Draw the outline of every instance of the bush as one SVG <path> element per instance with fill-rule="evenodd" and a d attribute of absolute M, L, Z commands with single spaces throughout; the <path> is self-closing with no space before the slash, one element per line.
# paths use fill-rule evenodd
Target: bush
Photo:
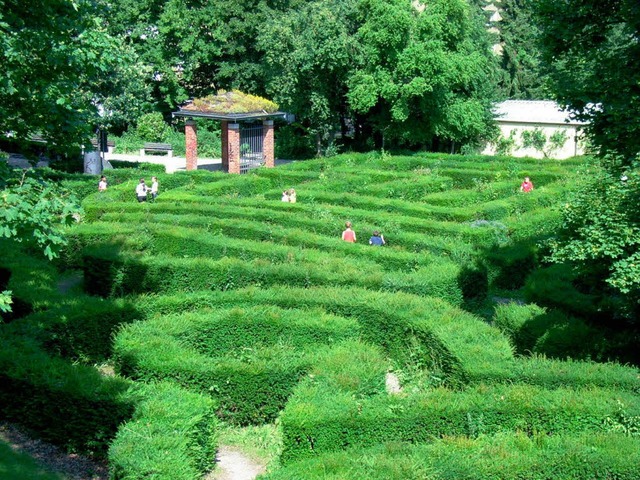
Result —
<path fill-rule="evenodd" d="M 281 459 L 285 464 L 325 452 L 339 450 L 347 446 L 367 447 L 387 442 L 406 442 L 425 443 L 434 438 L 491 435 L 501 432 L 525 432 L 530 435 L 544 433 L 552 436 L 588 432 L 600 433 L 607 430 L 605 419 L 618 414 L 620 401 L 631 416 L 640 414 L 640 401 L 636 395 L 601 389 L 565 389 L 547 390 L 537 387 L 520 385 L 506 386 L 481 386 L 456 392 L 445 389 L 438 389 L 415 395 L 379 395 L 364 399 L 357 399 L 345 392 L 308 381 L 299 386 L 281 416 L 283 432 L 283 451 Z"/>
<path fill-rule="evenodd" d="M 2 335 L 3 348 L 0 352 L 0 402 L 3 406 L 2 418 L 19 423 L 37 432 L 42 439 L 62 446 L 70 451 L 76 451 L 103 456 L 121 423 L 133 414 L 134 401 L 129 392 L 130 383 L 122 379 L 102 377 L 94 368 L 72 365 L 64 361 L 45 355 L 33 341 L 9 335 Z"/>
<path fill-rule="evenodd" d="M 217 422 L 214 415 L 215 405 L 210 399 L 181 389 L 166 383 L 155 383 L 138 388 L 141 399 L 132 418 L 120 428 L 109 450 L 110 478 L 117 480 L 149 478 L 160 480 L 196 480 L 213 467 L 215 460 Z"/>
<path fill-rule="evenodd" d="M 427 445 L 413 445 L 406 443 L 392 442 L 367 449 L 352 448 L 344 451 L 320 455 L 316 458 L 300 461 L 261 477 L 267 480 L 296 480 L 302 478 L 309 480 L 336 478 L 347 480 L 358 480 L 364 478 L 372 480 L 436 479 L 447 480 L 497 479 L 508 480 L 536 480 L 558 478 L 569 480 L 597 480 L 607 478 L 623 480 L 633 480 L 640 477 L 640 446 L 637 439 L 614 434 L 558 435 L 553 436 L 500 433 L 496 435 L 470 439 L 466 437 L 451 437 L 431 442 Z"/>
<path fill-rule="evenodd" d="M 316 312 L 259 307 L 244 309 L 217 310 L 215 314 L 167 317 L 128 326 L 118 334 L 115 344 L 115 359 L 117 368 L 121 373 L 140 380 L 172 379 L 192 390 L 211 395 L 218 400 L 220 407 L 217 413 L 220 417 L 241 425 L 261 423 L 273 420 L 282 408 L 299 378 L 310 368 L 312 351 L 323 344 L 331 344 L 357 335 L 358 328 L 355 322 L 327 315 L 316 316 Z"/>
<path fill-rule="evenodd" d="M 157 112 L 145 114 L 138 119 L 136 129 L 136 135 L 145 142 L 164 142 L 170 131 L 169 127 L 165 122 L 161 113 Z"/>

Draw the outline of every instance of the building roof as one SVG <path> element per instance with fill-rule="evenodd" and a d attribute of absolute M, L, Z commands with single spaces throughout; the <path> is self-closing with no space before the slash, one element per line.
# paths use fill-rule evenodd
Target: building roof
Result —
<path fill-rule="evenodd" d="M 556 102 L 552 101 L 530 100 L 508 100 L 503 102 L 496 104 L 493 110 L 499 123 L 514 123 L 568 125 L 583 125 L 586 123 L 571 118 L 571 114 L 567 111 L 562 109 Z"/>

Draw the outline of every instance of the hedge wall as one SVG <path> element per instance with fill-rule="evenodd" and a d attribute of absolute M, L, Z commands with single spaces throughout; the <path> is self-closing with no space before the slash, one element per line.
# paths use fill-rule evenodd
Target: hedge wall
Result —
<path fill-rule="evenodd" d="M 258 307 L 224 309 L 213 312 L 164 317 L 127 326 L 115 337 L 114 360 L 119 373 L 141 380 L 173 379 L 183 386 L 196 391 L 213 395 L 219 402 L 218 416 L 238 424 L 245 425 L 272 421 L 283 407 L 293 388 L 313 363 L 313 350 L 324 344 L 340 342 L 357 336 L 358 328 L 356 322 L 331 316 L 318 311 L 288 310 L 262 306 Z"/>
<path fill-rule="evenodd" d="M 261 258 L 250 260 L 227 258 L 216 260 L 167 257 L 159 254 L 152 257 L 142 256 L 120 251 L 112 247 L 88 249 L 83 256 L 83 264 L 86 290 L 91 294 L 109 296 L 148 292 L 162 292 L 235 289 L 251 285 L 269 286 L 284 285 L 302 287 L 329 285 L 358 286 L 376 290 L 401 291 L 422 295 L 438 296 L 454 304 L 461 304 L 462 294 L 459 284 L 460 267 L 452 262 L 443 262 L 407 274 L 381 271 L 367 271 L 355 263 L 335 261 L 340 267 L 321 266 L 314 263 L 299 262 L 288 264 L 273 264 Z"/>
<path fill-rule="evenodd" d="M 281 417 L 283 433 L 283 452 L 281 458 L 284 464 L 324 452 L 343 449 L 352 446 L 365 447 L 391 441 L 425 443 L 434 438 L 464 435 L 469 436 L 488 435 L 506 431 L 555 435 L 606 431 L 611 428 L 606 421 L 617 417 L 621 404 L 629 416 L 637 416 L 640 412 L 640 399 L 637 395 L 602 389 L 564 389 L 548 390 L 528 385 L 480 386 L 457 392 L 445 389 L 437 389 L 413 395 L 381 395 L 359 400 L 349 394 L 316 382 L 307 381 L 296 389 Z"/>
<path fill-rule="evenodd" d="M 189 392 L 167 383 L 156 383 L 138 387 L 138 394 L 141 398 L 131 419 L 120 428 L 109 449 L 110 478 L 114 480 L 130 480 L 148 478 L 159 480 L 194 480 L 199 479 L 214 466 L 217 443 L 216 433 L 218 425 L 215 415 L 215 403 L 209 398 Z"/>
<path fill-rule="evenodd" d="M 321 455 L 316 458 L 301 461 L 259 477 L 265 480 L 317 480 L 331 478 L 346 480 L 400 480 L 411 479 L 440 480 L 545 480 L 552 479 L 575 480 L 598 480 L 605 479 L 634 480 L 640 477 L 640 443 L 638 439 L 616 434 L 594 433 L 587 435 L 533 435 L 503 433 L 474 439 L 466 437 L 454 437 L 442 439 L 426 445 L 414 445 L 397 442 L 388 443 L 367 449 L 353 449 Z"/>
<path fill-rule="evenodd" d="M 3 407 L 0 414 L 5 419 L 19 423 L 37 432 L 41 438 L 69 449 L 101 456 L 105 454 L 109 443 L 113 439 L 120 424 L 132 415 L 135 402 L 130 393 L 131 383 L 122 379 L 102 377 L 96 369 L 73 364 L 47 355 L 30 339 L 4 334 L 0 339 L 4 347 L 0 351 L 0 403 Z"/>

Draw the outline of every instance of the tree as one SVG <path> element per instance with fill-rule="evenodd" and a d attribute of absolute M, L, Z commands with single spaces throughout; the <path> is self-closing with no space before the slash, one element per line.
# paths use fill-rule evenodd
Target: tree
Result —
<path fill-rule="evenodd" d="M 350 75 L 348 96 L 351 107 L 360 114 L 366 114 L 375 131 L 385 140 L 393 141 L 398 145 L 429 145 L 436 149 L 438 143 L 466 143 L 489 134 L 492 123 L 490 105 L 494 95 L 492 76 L 495 66 L 484 27 L 464 0 L 436 0 L 423 4 L 412 4 L 403 0 L 361 0 L 359 4 L 360 20 L 357 37 L 363 51 L 362 64 Z"/>
<path fill-rule="evenodd" d="M 549 65 L 553 92 L 559 103 L 571 110 L 578 119 L 588 122 L 587 131 L 594 146 L 603 154 L 621 155 L 625 161 L 619 166 L 624 168 L 632 164 L 640 150 L 640 84 L 640 6 L 636 0 L 568 0 L 560 2 L 553 0 L 538 0 L 535 4 L 537 19 L 541 29 L 541 40 L 543 59 Z"/>
<path fill-rule="evenodd" d="M 132 56 L 117 38 L 108 35 L 99 20 L 96 4 L 87 0 L 37 0 L 29 2 L 14 0 L 0 0 L 0 112 L 0 133 L 10 133 L 16 141 L 27 142 L 32 134 L 42 135 L 52 149 L 65 153 L 87 140 L 98 120 L 98 106 L 107 105 L 107 98 L 115 99 L 128 83 L 117 77 L 119 73 L 131 73 Z M 117 107 L 113 104 L 108 106 L 110 113 Z"/>
<path fill-rule="evenodd" d="M 498 25 L 499 29 L 498 39 L 502 46 L 502 53 L 499 60 L 503 75 L 500 83 L 500 87 L 505 97 L 515 99 L 543 99 L 549 97 L 545 85 L 545 79 L 541 59 L 541 55 L 537 41 L 539 30 L 533 18 L 533 7 L 536 0 L 504 0 L 501 4 L 499 12 L 502 18 Z"/>
<path fill-rule="evenodd" d="M 553 92 L 560 103 L 572 110 L 577 118 L 589 122 L 585 132 L 599 153 L 598 162 L 565 206 L 563 213 L 564 227 L 553 244 L 552 257 L 554 261 L 571 263 L 579 272 L 584 285 L 606 298 L 614 298 L 619 301 L 613 307 L 614 314 L 637 322 L 640 304 L 640 203 L 640 190 L 638 176 L 640 169 L 640 83 L 640 4 L 635 0 L 567 0 L 562 2 L 539 0 L 536 7 L 541 33 L 543 57 L 550 67 Z"/>
<path fill-rule="evenodd" d="M 305 3 L 301 0 L 262 0 L 248 7 L 247 3 L 236 0 L 221 0 L 214 2 L 205 2 L 198 0 L 114 0 L 109 3 L 109 8 L 104 17 L 111 34 L 120 37 L 137 52 L 146 70 L 146 82 L 151 88 L 158 108 L 165 114 L 173 110 L 187 99 L 204 97 L 220 89 L 237 89 L 261 95 L 265 94 L 265 83 L 262 65 L 262 53 L 256 46 L 256 39 L 261 35 L 272 12 L 286 12 L 290 9 Z"/>
<path fill-rule="evenodd" d="M 76 215 L 80 212 L 79 201 L 67 191 L 54 183 L 42 179 L 32 170 L 13 171 L 7 164 L 4 158 L 0 158 L 0 237 L 29 245 L 34 245 L 50 260 L 56 257 L 60 249 L 66 242 L 62 229 L 73 222 Z M 0 311 L 10 311 L 11 291 L 2 291 L 0 295 Z"/>
<path fill-rule="evenodd" d="M 285 15 L 274 15 L 258 39 L 258 45 L 263 52 L 267 82 L 267 91 L 285 110 L 296 112 L 298 124 L 315 139 L 316 152 L 319 156 L 332 142 L 336 132 L 345 130 L 345 124 L 350 115 L 347 103 L 347 80 L 353 68 L 361 62 L 359 48 L 353 35 L 351 21 L 355 12 L 356 1 L 333 2 L 311 2 L 296 10 L 291 10 Z"/>
<path fill-rule="evenodd" d="M 636 168 L 621 176 L 613 173 L 596 161 L 583 175 L 583 182 L 567 200 L 562 210 L 563 218 L 562 228 L 551 243 L 552 251 L 551 260 L 560 263 L 570 263 L 577 269 L 583 288 L 600 297 L 601 309 L 609 311 L 616 316 L 636 323 L 640 312 L 640 211 L 638 203 L 640 196 L 640 169 Z"/>

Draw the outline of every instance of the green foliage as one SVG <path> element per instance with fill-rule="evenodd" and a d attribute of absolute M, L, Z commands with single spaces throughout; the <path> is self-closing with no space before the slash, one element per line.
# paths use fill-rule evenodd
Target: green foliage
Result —
<path fill-rule="evenodd" d="M 18 242 L 33 243 L 42 251 L 47 258 L 52 259 L 57 256 L 59 250 L 65 243 L 62 227 L 71 224 L 74 220 L 74 216 L 80 213 L 77 199 L 67 191 L 52 182 L 44 182 L 34 171 L 11 171 L 4 162 L 0 161 L 0 217 L 2 225 L 0 227 L 0 237 L 10 239 Z"/>
<path fill-rule="evenodd" d="M 637 37 L 640 30 L 640 16 L 635 0 L 616 0 L 609 2 L 574 0 L 559 2 L 551 0 L 533 2 L 541 32 L 542 58 L 550 70 L 551 90 L 558 101 L 573 111 L 578 119 L 587 121 L 586 131 L 593 145 L 602 153 L 615 153 L 622 157 L 625 166 L 630 166 L 640 149 L 640 139 L 637 134 L 639 124 L 640 94 L 637 89 L 637 79 L 640 74 L 639 52 L 637 46 Z"/>
<path fill-rule="evenodd" d="M 502 20 L 496 25 L 499 31 L 496 42 L 502 45 L 502 53 L 499 60 L 502 77 L 500 81 L 500 89 L 505 98 L 538 100 L 548 97 L 546 82 L 547 74 L 544 70 L 540 50 L 537 41 L 540 31 L 535 18 L 535 0 L 502 0 L 499 11 Z"/>
<path fill-rule="evenodd" d="M 552 157 L 554 152 L 562 148 L 568 139 L 567 134 L 565 130 L 555 130 L 548 138 L 542 130 L 542 129 L 536 127 L 534 130 L 523 130 L 521 134 L 522 140 L 522 144 L 524 148 L 532 148 L 543 154 L 545 158 Z"/>
<path fill-rule="evenodd" d="M 625 173 L 623 179 L 617 175 L 596 166 L 588 171 L 562 209 L 562 227 L 557 238 L 551 242 L 552 252 L 551 259 L 556 262 L 567 262 L 578 267 L 578 274 L 585 287 L 606 302 L 618 300 L 618 305 L 610 305 L 617 313 L 630 319 L 637 318 L 638 299 L 640 299 L 640 265 L 637 261 L 640 235 L 640 225 L 637 213 L 639 180 L 636 169 Z"/>
<path fill-rule="evenodd" d="M 164 121 L 162 114 L 158 112 L 142 115 L 137 121 L 136 133 L 139 138 L 146 142 L 160 142 L 164 141 L 169 131 L 169 127 Z"/>
<path fill-rule="evenodd" d="M 429 144 L 436 138 L 446 141 L 462 142 L 488 135 L 490 122 L 489 104 L 492 99 L 491 84 L 486 80 L 491 74 L 492 59 L 488 53 L 488 41 L 476 18 L 470 15 L 468 3 L 461 1 L 437 1 L 427 3 L 424 10 L 417 14 L 411 4 L 395 0 L 367 0 L 359 3 L 360 24 L 357 36 L 362 52 L 362 67 L 350 74 L 348 97 L 351 107 L 360 114 L 367 114 L 374 129 L 385 138 L 404 144 Z"/>
<path fill-rule="evenodd" d="M 516 141 L 515 137 L 516 131 L 512 130 L 509 135 L 509 137 L 505 137 L 501 136 L 498 140 L 496 144 L 496 155 L 511 155 L 516 146 Z"/>
<path fill-rule="evenodd" d="M 474 439 L 456 436 L 435 440 L 426 445 L 392 442 L 367 449 L 350 448 L 340 452 L 333 452 L 295 463 L 265 475 L 265 480 L 295 480 L 301 478 L 312 480 L 331 478 L 354 480 L 365 478 L 375 480 L 401 480 L 413 478 L 452 480 L 486 478 L 499 478 L 505 480 L 539 480 L 551 478 L 561 478 L 569 480 L 594 480 L 602 478 L 616 478 L 622 480 L 634 480 L 640 473 L 638 466 L 638 441 L 616 434 L 566 435 L 520 434 L 512 435 L 501 433 Z"/>
<path fill-rule="evenodd" d="M 161 480 L 194 480 L 202 478 L 202 474 L 214 466 L 218 424 L 214 414 L 215 403 L 203 396 L 189 392 L 168 383 L 159 382 L 140 387 L 136 393 L 140 398 L 132 418 L 123 425 L 109 448 L 109 459 L 111 476 L 114 480 L 152 477 Z"/>
<path fill-rule="evenodd" d="M 185 109 L 209 113 L 235 114 L 240 113 L 254 113 L 258 112 L 275 113 L 278 109 L 278 105 L 271 101 L 261 97 L 234 90 L 230 91 L 220 90 L 216 94 L 194 99 L 192 103 L 186 106 Z"/>
<path fill-rule="evenodd" d="M 0 74 L 0 131 L 13 133 L 13 139 L 25 145 L 32 134 L 38 134 L 48 141 L 48 148 L 60 154 L 68 155 L 79 150 L 79 145 L 86 142 L 97 123 L 121 122 L 142 106 L 146 99 L 146 89 L 141 85 L 135 68 L 136 56 L 121 40 L 108 34 L 100 18 L 100 5 L 90 2 L 72 2 L 65 0 L 39 1 L 27 3 L 12 0 L 5 0 L 3 6 L 0 21 L 4 33 L 0 42 L 0 58 L 3 68 Z M 98 116 L 98 104 L 106 117 L 100 121 Z"/>
<path fill-rule="evenodd" d="M 309 381 L 300 384 L 281 417 L 283 432 L 283 449 L 282 460 L 285 465 L 298 460 L 334 450 L 343 445 L 365 447 L 388 442 L 406 442 L 427 443 L 430 439 L 464 435 L 473 438 L 496 434 L 507 430 L 527 432 L 531 435 L 542 433 L 552 436 L 587 432 L 600 433 L 605 431 L 605 418 L 617 414 L 620 400 L 630 415 L 636 415 L 640 408 L 637 398 L 634 394 L 616 392 L 615 396 L 611 390 L 595 388 L 559 388 L 551 390 L 526 385 L 496 386 L 482 386 L 455 392 L 440 388 L 417 394 L 372 396 L 365 399 L 355 398 L 344 391 L 313 384 Z"/>
<path fill-rule="evenodd" d="M 282 310 L 275 308 L 255 307 L 246 309 L 236 308 L 217 311 L 215 315 L 188 315 L 164 318 L 128 326 L 119 333 L 115 342 L 115 359 L 118 370 L 130 377 L 147 381 L 154 379 L 174 379 L 187 388 L 212 395 L 219 403 L 218 416 L 239 425 L 256 424 L 272 420 L 283 407 L 294 386 L 311 367 L 313 349 L 357 337 L 358 329 L 357 324 L 316 311 Z"/>
<path fill-rule="evenodd" d="M 72 450 L 104 455 L 119 426 L 133 412 L 132 399 L 128 393 L 130 383 L 120 379 L 102 377 L 94 368 L 72 365 L 62 360 L 49 357 L 30 339 L 3 333 L 1 338 L 3 345 L 0 357 L 2 388 L 0 392 L 4 418 L 20 423 L 39 433 L 44 440 L 50 441 Z"/>

